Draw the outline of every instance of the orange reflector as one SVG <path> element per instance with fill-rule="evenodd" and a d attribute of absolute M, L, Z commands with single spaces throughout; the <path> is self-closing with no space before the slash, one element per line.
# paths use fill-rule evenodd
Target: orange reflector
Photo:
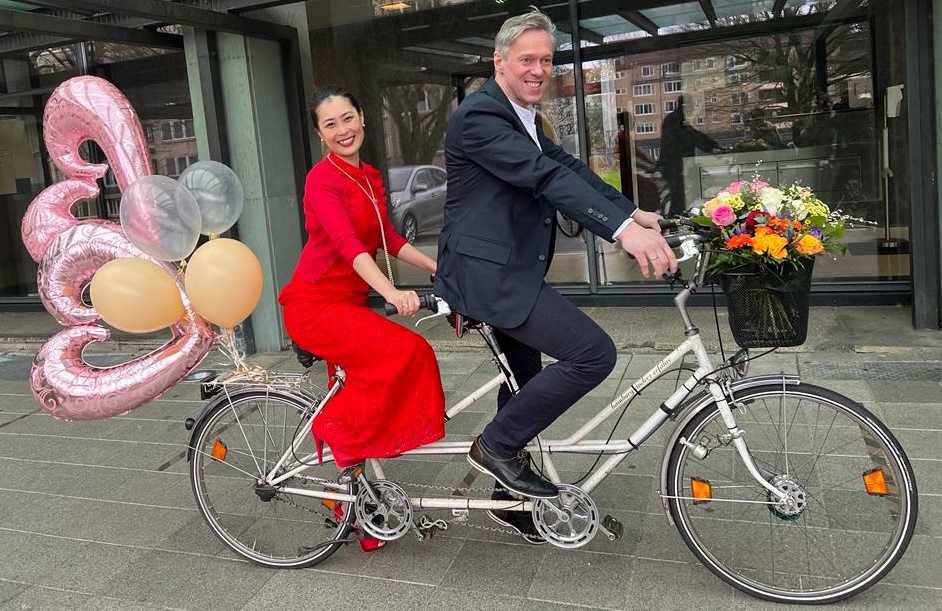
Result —
<path fill-rule="evenodd" d="M 337 507 L 337 502 L 331 499 L 322 499 L 321 504 L 328 509 L 333 510 Z"/>
<path fill-rule="evenodd" d="M 888 494 L 888 487 L 882 468 L 878 467 L 863 474 L 863 478 L 866 491 L 871 495 L 884 496 Z"/>
<path fill-rule="evenodd" d="M 211 456 L 215 459 L 219 461 L 224 461 L 227 455 L 228 450 L 226 445 L 218 439 L 214 443 L 211 452 Z"/>
<path fill-rule="evenodd" d="M 691 492 L 694 499 L 694 504 L 697 504 L 709 502 L 712 498 L 712 486 L 710 482 L 706 480 L 697 478 L 691 478 Z"/>

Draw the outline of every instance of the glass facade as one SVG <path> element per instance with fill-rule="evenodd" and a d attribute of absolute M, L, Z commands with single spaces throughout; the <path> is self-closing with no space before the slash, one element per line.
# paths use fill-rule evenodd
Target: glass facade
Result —
<path fill-rule="evenodd" d="M 154 173 L 176 177 L 188 164 L 198 160 L 183 50 L 158 49 L 92 41 L 2 57 L 5 92 L 0 98 L 0 204 L 5 220 L 0 226 L 0 299 L 16 303 L 37 302 L 37 265 L 23 247 L 20 232 L 23 217 L 32 199 L 49 185 L 66 179 L 46 154 L 42 133 L 43 110 L 49 95 L 55 87 L 69 78 L 83 74 L 103 77 L 117 86 L 135 109 L 145 134 Z M 112 172 L 99 181 L 99 197 L 78 201 L 71 210 L 76 217 L 117 220 L 121 194 Z M 92 161 L 103 161 L 103 154 L 95 143 L 89 141 L 82 145 L 82 156 Z"/>
<path fill-rule="evenodd" d="M 860 219 L 847 233 L 848 256 L 816 264 L 815 289 L 833 288 L 847 295 L 893 295 L 902 302 L 910 296 L 914 271 L 910 242 L 914 218 L 922 218 L 912 196 L 913 124 L 909 99 L 914 64 L 932 59 L 912 42 L 905 0 L 715 0 L 703 2 L 572 0 L 565 3 L 534 1 L 559 27 L 553 81 L 538 110 L 544 132 L 643 208 L 669 214 L 697 206 L 732 181 L 758 177 L 772 183 L 798 182 L 814 189 L 828 204 Z M 288 84 L 310 94 L 315 87 L 333 82 L 350 88 L 365 107 L 367 140 L 361 156 L 384 173 L 393 224 L 421 250 L 435 256 L 447 181 L 443 147 L 444 129 L 453 110 L 493 72 L 493 38 L 505 18 L 526 10 L 528 3 L 424 0 L 313 1 L 293 2 L 240 3 L 239 15 L 296 26 L 301 39 L 299 62 L 276 66 Z M 37 303 L 36 266 L 22 246 L 18 231 L 27 205 L 43 188 L 62 178 L 48 160 L 42 140 L 42 108 L 54 86 L 78 74 L 96 74 L 113 82 L 129 99 L 142 121 L 155 173 L 176 176 L 198 157 L 197 140 L 203 126 L 228 157 L 237 154 L 242 129 L 265 130 L 263 125 L 227 125 L 222 118 L 240 92 L 232 90 L 194 115 L 194 98 L 205 104 L 214 84 L 195 92 L 194 69 L 205 79 L 215 51 L 210 39 L 206 58 L 191 48 L 124 42 L 89 40 L 43 45 L 19 43 L 14 33 L 0 31 L 0 304 Z M 615 296 L 609 303 L 635 304 L 637 295 L 669 290 L 660 281 L 642 280 L 636 263 L 604 239 L 591 235 L 560 215 L 557 248 L 547 279 L 572 295 Z M 199 25 L 164 23 L 130 16 L 81 14 L 72 17 L 138 33 L 145 26 L 162 41 L 194 31 L 215 35 L 210 12 L 229 10 L 215 2 L 200 2 Z M 77 216 L 115 219 L 121 195 L 111 175 L 101 181 L 101 196 L 76 205 Z M 396 266 L 397 282 L 426 287 L 430 279 L 408 266 Z M 324 153 L 316 147 L 297 172 L 300 177 Z M 281 253 L 272 239 L 274 258 L 292 260 L 297 253 Z M 102 152 L 88 142 L 86 156 L 98 160 Z M 48 10 L 25 2 L 23 11 Z M 921 99 L 931 104 L 931 89 Z"/>
<path fill-rule="evenodd" d="M 895 97 L 904 87 L 901 2 L 713 2 L 711 15 L 704 12 L 704 3 L 631 3 L 636 9 L 622 10 L 598 0 L 576 2 L 576 20 L 570 18 L 569 4 L 536 3 L 559 27 L 554 82 L 539 108 L 545 132 L 645 209 L 672 215 L 697 206 L 733 181 L 758 178 L 774 184 L 798 182 L 815 190 L 833 208 L 860 219 L 847 233 L 847 257 L 819 262 L 816 283 L 889 281 L 909 279 L 908 226 L 909 206 L 904 187 L 906 126 Z M 444 169 L 442 138 L 449 113 L 492 72 L 493 38 L 502 21 L 514 12 L 508 5 L 480 1 L 448 4 L 413 0 L 338 8 L 313 20 L 309 31 L 316 84 L 340 82 L 365 99 L 368 122 L 383 117 L 363 157 L 393 174 L 403 166 L 427 163 Z M 644 283 L 635 262 L 613 245 L 561 220 L 556 253 L 548 278 L 551 282 L 591 291 L 622 290 Z M 411 193 L 390 199 L 393 216 L 418 225 L 414 244 L 433 255 L 441 216 L 426 214 L 420 222 L 405 209 L 419 195 Z M 406 280 L 425 285 L 427 281 L 402 269 Z"/>

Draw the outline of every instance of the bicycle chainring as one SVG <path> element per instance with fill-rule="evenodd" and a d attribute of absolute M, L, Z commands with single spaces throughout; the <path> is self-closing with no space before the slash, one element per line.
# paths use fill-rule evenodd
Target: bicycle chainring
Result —
<path fill-rule="evenodd" d="M 532 514 L 533 522 L 539 534 L 552 545 L 563 548 L 579 548 L 589 543 L 599 530 L 600 518 L 597 507 L 593 499 L 579 488 L 569 484 L 558 484 L 560 495 L 552 499 L 535 499 Z"/>
<path fill-rule="evenodd" d="M 360 486 L 355 503 L 355 510 L 359 528 L 375 538 L 387 541 L 399 539 L 413 527 L 413 509 L 408 495 L 404 489 L 394 482 L 387 480 L 375 480 L 368 483 L 370 487 Z"/>

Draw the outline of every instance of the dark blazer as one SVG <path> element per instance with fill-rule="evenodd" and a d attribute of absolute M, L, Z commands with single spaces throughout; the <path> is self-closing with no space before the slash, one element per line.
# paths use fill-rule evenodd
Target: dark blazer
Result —
<path fill-rule="evenodd" d="M 448 182 L 443 227 L 440 237 L 434 291 L 460 313 L 502 328 L 513 328 L 524 322 L 534 306 L 553 253 L 556 209 L 608 241 L 636 206 L 537 129 L 540 147 L 534 143 L 502 90 L 493 78 L 485 82 L 483 89 L 468 96 L 450 118 L 445 137 L 445 153 Z"/>

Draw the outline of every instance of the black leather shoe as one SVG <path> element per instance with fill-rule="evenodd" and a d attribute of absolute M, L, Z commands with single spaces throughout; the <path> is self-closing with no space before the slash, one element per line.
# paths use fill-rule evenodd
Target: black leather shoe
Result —
<path fill-rule="evenodd" d="M 478 436 L 473 443 L 467 456 L 468 462 L 479 470 L 490 475 L 508 490 L 521 495 L 537 498 L 556 498 L 559 493 L 558 488 L 553 484 L 535 474 L 530 468 L 528 455 L 524 452 L 509 458 L 505 458 L 496 454 L 486 445 L 481 436 Z"/>
<path fill-rule="evenodd" d="M 486 512 L 490 519 L 498 524 L 509 527 L 519 534 L 527 542 L 534 545 L 542 545 L 548 542 L 540 534 L 533 522 L 531 512 L 494 509 Z M 516 500 L 509 492 L 500 487 L 495 487 L 491 496 L 491 500 Z"/>
<path fill-rule="evenodd" d="M 542 545 L 548 543 L 539 533 L 536 529 L 529 512 L 522 511 L 500 510 L 488 510 L 486 513 L 493 521 L 501 525 L 509 527 L 515 531 L 527 542 L 534 545 Z"/>

